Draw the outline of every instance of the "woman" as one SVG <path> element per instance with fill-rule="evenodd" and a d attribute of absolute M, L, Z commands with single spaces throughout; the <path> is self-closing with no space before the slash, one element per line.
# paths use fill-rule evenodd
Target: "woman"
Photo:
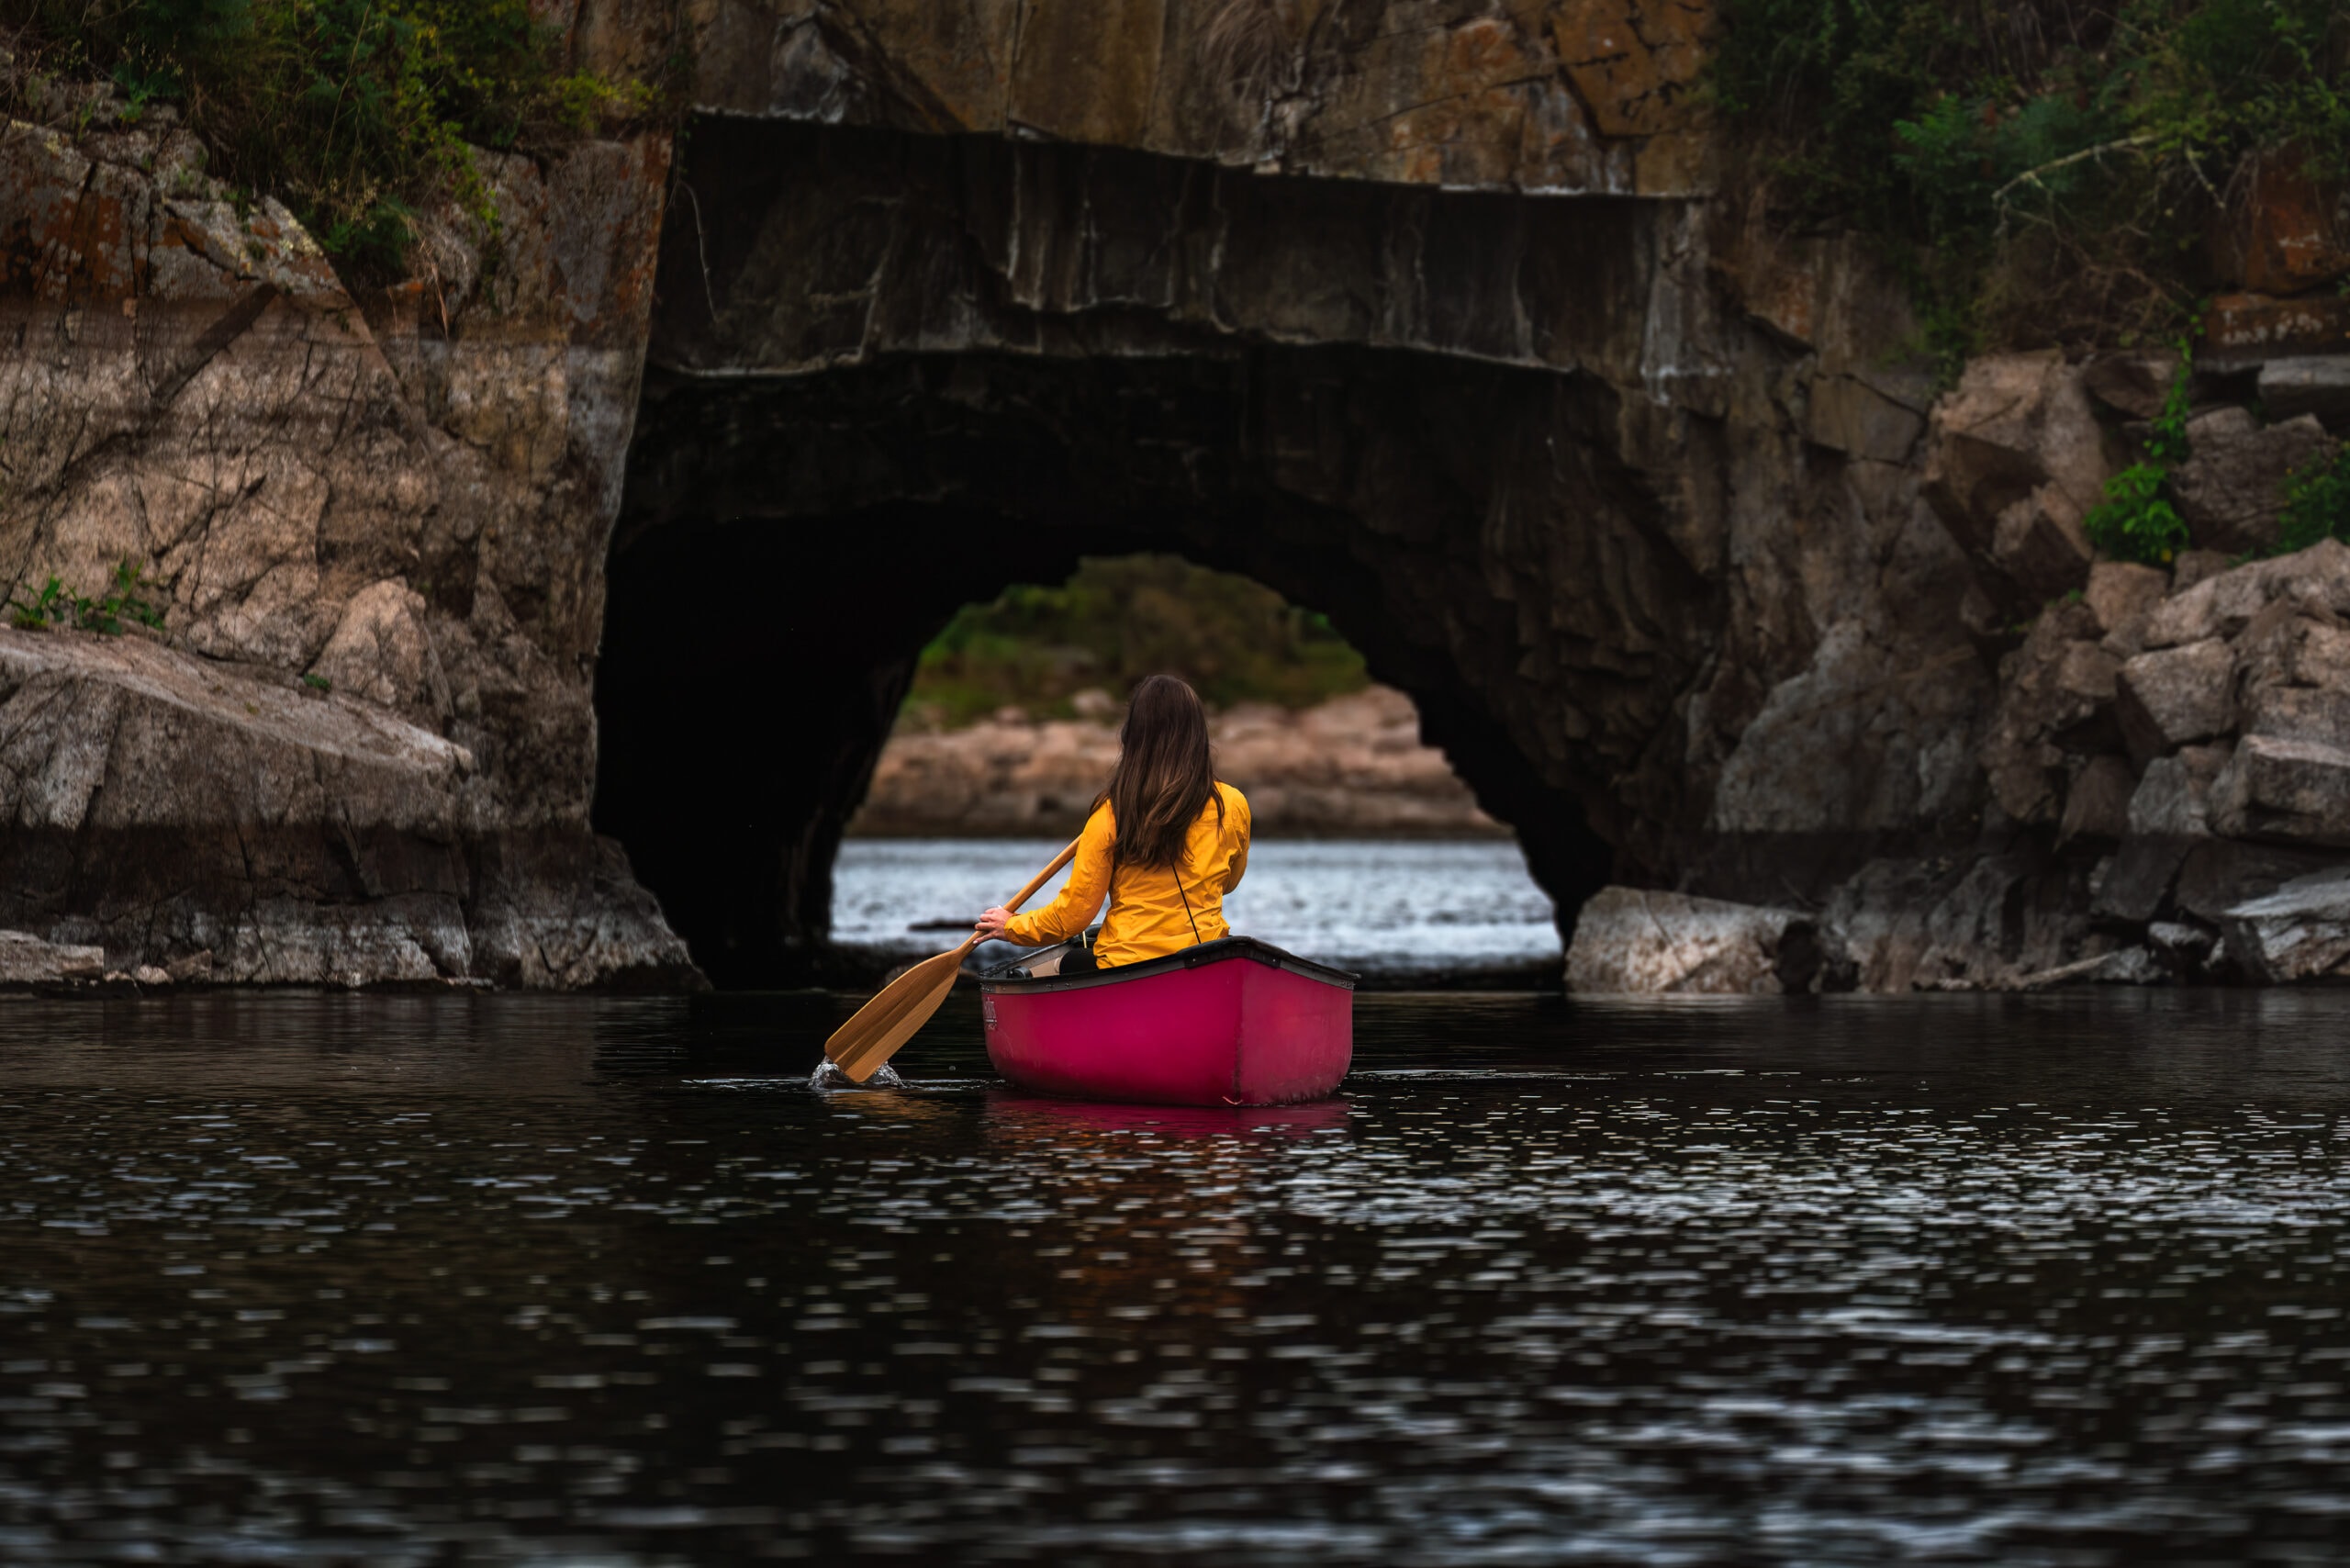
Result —
<path fill-rule="evenodd" d="M 1002 907 L 990 908 L 976 924 L 980 935 L 1033 946 L 1064 941 L 1084 931 L 1107 895 L 1110 908 L 1092 951 L 1100 968 L 1137 963 L 1227 935 L 1222 900 L 1242 879 L 1247 862 L 1251 814 L 1242 792 L 1214 778 L 1204 711 L 1195 691 L 1178 678 L 1153 675 L 1134 691 L 1121 734 L 1121 756 L 1080 835 L 1069 881 L 1052 904 L 1016 917 Z"/>

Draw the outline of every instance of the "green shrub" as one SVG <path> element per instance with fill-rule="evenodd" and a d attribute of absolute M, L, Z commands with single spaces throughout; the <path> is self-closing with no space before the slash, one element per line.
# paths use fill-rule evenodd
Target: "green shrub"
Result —
<path fill-rule="evenodd" d="M 1071 696 L 1089 688 L 1103 688 L 1119 698 L 1146 675 L 1164 671 L 1182 675 L 1214 706 L 1254 700 L 1300 708 L 1365 686 L 1369 678 L 1360 656 L 1320 616 L 1298 610 L 1256 582 L 1162 554 L 1087 560 L 1065 585 L 1013 587 L 990 604 L 966 607 L 923 654 L 907 707 L 957 726 L 1012 705 L 1039 716 L 1067 716 Z"/>
<path fill-rule="evenodd" d="M 21 587 L 10 592 L 6 606 L 10 623 L 20 629 L 38 631 L 67 626 L 108 635 L 122 635 L 126 621 L 160 629 L 164 620 L 162 609 L 141 596 L 148 587 L 140 569 L 127 560 L 118 564 L 109 592 L 95 598 L 75 596 L 64 588 L 61 579 L 51 575 L 39 592 L 28 595 Z"/>
<path fill-rule="evenodd" d="M 566 72 L 559 33 L 533 19 L 529 0 L 0 0 L 0 24 L 19 29 L 39 74 L 109 76 L 133 106 L 173 101 L 215 153 L 213 172 L 249 193 L 279 196 L 335 257 L 382 274 L 403 266 L 420 205 L 453 196 L 494 234 L 497 221 L 471 151 L 558 142 L 655 107 L 651 89 Z"/>
<path fill-rule="evenodd" d="M 2350 442 L 2337 448 L 2332 457 L 2299 471 L 2288 479 L 2286 491 L 2287 504 L 2282 514 L 2277 554 L 2286 554 L 2304 549 L 2329 538 L 2350 543 Z"/>
<path fill-rule="evenodd" d="M 2167 470 L 2164 465 L 2142 462 L 2125 468 L 2106 482 L 2104 501 L 2085 516 L 2083 527 L 2092 546 L 2109 559 L 2167 566 L 2188 543 L 2188 526 L 2163 492 Z"/>
<path fill-rule="evenodd" d="M 2105 499 L 2084 517 L 2083 529 L 2092 547 L 2109 559 L 2167 566 L 2189 543 L 2187 524 L 2165 493 L 2169 468 L 2191 455 L 2187 426 L 2191 410 L 2192 356 L 2189 344 L 2179 343 L 2180 361 L 2165 398 L 2165 408 L 2154 421 L 2145 442 L 2143 458 L 2108 479 L 2104 487 Z"/>
<path fill-rule="evenodd" d="M 1761 172 L 1787 220 L 1871 230 L 1914 254 L 1920 302 L 1942 323 L 1966 317 L 1988 341 L 2013 342 L 2122 340 L 2187 320 L 2204 288 L 2200 241 L 2247 158 L 2282 153 L 2307 158 L 2323 173 L 2350 173 L 2350 10 L 2338 0 L 1981 0 L 1960 7 L 1941 0 L 1726 0 L 1725 24 L 1709 85 L 1712 98 L 1760 151 Z"/>

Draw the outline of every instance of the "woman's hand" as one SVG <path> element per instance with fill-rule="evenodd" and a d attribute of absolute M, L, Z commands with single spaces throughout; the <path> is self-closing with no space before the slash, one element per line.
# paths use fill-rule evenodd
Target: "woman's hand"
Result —
<path fill-rule="evenodd" d="M 1005 927 L 1013 917 L 1011 912 L 1001 906 L 988 908 L 974 927 L 981 940 L 1009 940 L 1004 935 Z"/>

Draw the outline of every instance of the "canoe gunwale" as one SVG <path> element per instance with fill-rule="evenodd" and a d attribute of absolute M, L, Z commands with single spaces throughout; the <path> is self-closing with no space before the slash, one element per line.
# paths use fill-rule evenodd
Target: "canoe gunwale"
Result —
<path fill-rule="evenodd" d="M 1252 937 L 1234 936 L 1199 945 L 1165 957 L 1130 965 L 1069 975 L 1033 979 L 981 978 L 981 994 L 1035 994 L 1111 986 L 1225 962 L 1249 961 L 1348 991 L 1354 991 L 1360 976 L 1303 958 Z"/>

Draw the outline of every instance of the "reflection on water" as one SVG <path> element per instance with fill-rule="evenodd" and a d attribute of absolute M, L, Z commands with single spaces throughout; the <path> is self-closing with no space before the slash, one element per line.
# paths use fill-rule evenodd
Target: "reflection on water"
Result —
<path fill-rule="evenodd" d="M 663 1563 L 753 1559 L 1199 1563 L 2330 1562 L 2350 1540 L 2350 1325 L 2344 1317 L 2350 1077 L 2340 998 L 2198 995 L 1596 1006 L 1535 998 L 1362 998 L 1359 1070 L 1341 1102 L 1275 1112 L 1079 1106 L 1016 1096 L 990 1079 L 968 996 L 899 1059 L 904 1089 L 812 1091 L 816 1047 L 847 1003 L 819 997 L 677 1002 L 283 997 L 6 1005 L 0 1032 L 0 1559 L 14 1562 Z"/>
<path fill-rule="evenodd" d="M 1510 841 L 1428 842 L 1280 841 L 1256 844 L 1245 880 L 1225 906 L 1233 929 L 1326 964 L 1386 978 L 1536 967 L 1555 974 L 1562 957 L 1551 903 L 1528 875 L 1520 848 Z M 959 940 L 979 912 L 1008 898 L 1064 846 L 1058 842 L 989 840 L 850 840 L 837 861 L 834 916 L 836 940 L 907 955 L 933 953 Z M 1058 878 L 1030 906 L 1046 902 L 1063 880 Z"/>

